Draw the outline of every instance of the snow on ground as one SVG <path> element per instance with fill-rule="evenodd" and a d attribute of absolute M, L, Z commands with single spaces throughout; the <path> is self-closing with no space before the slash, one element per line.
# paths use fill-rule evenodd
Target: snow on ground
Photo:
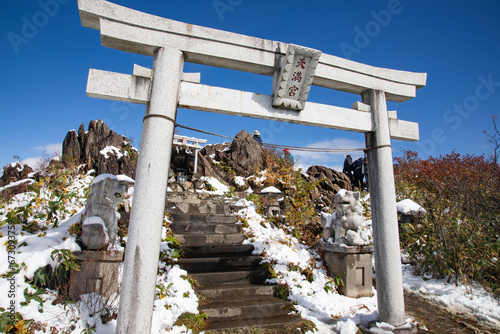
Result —
<path fill-rule="evenodd" d="M 446 280 L 440 280 L 413 275 L 413 268 L 409 265 L 403 265 L 402 269 L 404 289 L 415 293 L 446 308 L 449 312 L 457 314 L 469 314 L 476 318 L 488 323 L 493 326 L 500 328 L 500 306 L 499 301 L 494 298 L 481 287 L 473 284 L 468 286 L 451 284 L 446 282 Z"/>
<path fill-rule="evenodd" d="M 254 204 L 242 199 L 239 204 L 246 206 L 238 214 L 248 222 L 248 228 L 243 229 L 249 238 L 245 241 L 254 245 L 256 254 L 262 254 L 265 258 L 264 262 L 271 263 L 278 277 L 269 282 L 288 286 L 289 291 L 288 298 L 293 302 L 298 303 L 295 307 L 300 313 L 302 317 L 315 323 L 318 329 L 318 333 L 324 333 L 341 332 L 347 334 L 357 332 L 356 324 L 362 324 L 366 325 L 369 321 L 377 319 L 376 302 L 376 293 L 374 289 L 374 296 L 356 299 L 348 298 L 337 293 L 332 278 L 327 276 L 325 270 L 321 268 L 321 262 L 316 251 L 300 243 L 293 237 L 282 230 L 272 226 L 256 213 Z"/>
<path fill-rule="evenodd" d="M 245 184 L 245 178 L 241 176 L 235 176 L 235 184 L 239 186 L 244 186 Z"/>
<path fill-rule="evenodd" d="M 267 170 L 264 170 L 259 173 L 259 176 L 252 175 L 246 178 L 248 180 L 252 179 L 254 183 L 258 185 L 262 185 L 267 178 Z"/>
<path fill-rule="evenodd" d="M 0 274 L 5 274 L 10 270 L 9 264 L 15 263 L 20 264 L 20 271 L 11 278 L 0 280 L 0 292 L 10 292 L 14 290 L 16 309 L 24 319 L 31 319 L 56 326 L 60 328 L 74 326 L 80 330 L 73 333 L 79 333 L 85 328 L 77 324 L 79 318 L 83 319 L 82 314 L 79 310 L 78 305 L 65 308 L 63 304 L 52 305 L 58 294 L 54 291 L 48 290 L 40 294 L 44 306 L 33 299 L 30 301 L 25 298 L 36 292 L 23 278 L 31 279 L 37 269 L 50 264 L 53 268 L 58 264 L 50 257 L 53 251 L 59 249 L 68 249 L 72 251 L 80 250 L 80 248 L 68 231 L 71 225 L 79 221 L 83 204 L 84 188 L 89 186 L 92 177 L 86 176 L 77 178 L 67 190 L 74 192 L 78 196 L 66 202 L 66 212 L 74 212 L 72 216 L 61 222 L 56 228 L 49 225 L 42 219 L 38 218 L 37 222 L 41 227 L 46 228 L 42 233 L 41 229 L 33 234 L 26 231 L 20 231 L 20 225 L 5 224 L 0 227 L 0 244 L 9 245 L 9 240 L 15 239 L 17 243 L 14 249 L 15 254 L 8 252 L 7 247 L 0 247 Z M 35 207 L 31 206 L 32 210 L 31 215 L 28 219 L 28 223 L 35 222 L 34 215 L 43 213 L 43 204 L 53 199 L 49 190 L 41 190 L 39 195 L 31 192 L 17 195 L 0 210 L 0 222 L 6 222 L 7 213 L 32 203 L 38 203 Z M 11 298 L 4 295 L 0 299 L 0 307 L 8 309 Z M 16 288 L 12 289 L 11 283 L 15 281 Z M 60 218 L 64 218 L 65 214 L 60 212 Z M 28 302 L 24 307 L 20 304 Z"/>
<path fill-rule="evenodd" d="M 183 326 L 173 326 L 178 317 L 182 314 L 186 312 L 198 314 L 198 299 L 190 283 L 185 278 L 188 273 L 177 265 L 172 266 L 167 266 L 166 271 L 158 276 L 157 281 L 157 285 L 165 289 L 165 297 L 161 294 L 163 290 L 157 291 L 157 297 L 154 302 L 154 309 L 152 323 L 152 333 L 186 333 L 187 329 Z"/>
<path fill-rule="evenodd" d="M 204 176 L 200 178 L 200 179 L 210 184 L 215 190 L 207 190 L 205 189 L 197 191 L 207 193 L 214 195 L 218 195 L 222 196 L 226 193 L 229 192 L 229 187 L 221 183 L 220 181 L 213 177 L 206 177 Z"/>
<path fill-rule="evenodd" d="M 51 199 L 50 191 L 41 191 L 39 195 L 32 193 L 17 194 L 11 201 L 0 208 L 0 275 L 10 272 L 9 264 L 15 263 L 21 264 L 19 273 L 15 274 L 11 278 L 4 277 L 0 279 L 0 307 L 8 311 L 12 300 L 15 305 L 15 309 L 22 317 L 43 324 L 35 333 L 46 333 L 57 330 L 73 334 L 79 334 L 89 327 L 95 327 L 98 334 L 116 333 L 116 319 L 103 324 L 100 318 L 101 314 L 117 312 L 119 297 L 115 296 L 107 299 L 94 293 L 81 296 L 81 300 L 75 303 L 63 304 L 52 304 L 58 298 L 57 291 L 48 289 L 38 292 L 24 280 L 32 279 L 36 270 L 49 264 L 54 268 L 58 264 L 50 258 L 53 250 L 64 249 L 74 251 L 81 250 L 74 237 L 70 235 L 68 229 L 80 220 L 85 201 L 85 189 L 89 187 L 94 178 L 89 174 L 85 176 L 78 176 L 68 189 L 79 195 L 75 199 L 68 201 L 66 211 L 74 213 L 68 218 L 61 221 L 57 227 L 53 227 L 38 217 L 38 224 L 47 229 L 33 233 L 20 230 L 20 225 L 12 225 L 7 223 L 7 213 L 41 199 L 47 201 Z M 153 323 L 152 333 L 192 333 L 184 326 L 173 326 L 179 315 L 186 312 L 198 314 L 198 299 L 191 285 L 186 278 L 187 272 L 176 265 L 166 266 L 163 262 L 159 262 L 160 273 L 157 279 L 157 286 L 163 287 L 162 293 L 157 293 L 154 304 Z M 163 240 L 161 246 L 162 253 L 170 254 L 174 252 L 169 241 Z M 16 240 L 16 245 L 12 253 L 9 248 L 9 239 Z M 30 295 L 38 295 L 42 303 L 34 299 L 29 300 Z M 29 223 L 34 219 L 30 216 Z M 34 209 L 34 214 L 40 213 Z M 162 235 L 166 234 L 165 227 Z"/>
<path fill-rule="evenodd" d="M 28 183 L 31 184 L 35 182 L 33 179 L 31 179 L 27 178 L 29 179 L 24 179 L 19 181 L 13 182 L 3 187 L 0 187 L 0 192 L 6 189 L 14 187 L 20 185 L 24 183 Z"/>
<path fill-rule="evenodd" d="M 288 297 L 291 301 L 298 303 L 295 307 L 300 313 L 303 318 L 313 321 L 316 325 L 319 333 L 330 333 L 355 334 L 358 330 L 357 325 L 366 325 L 378 317 L 377 310 L 376 289 L 373 297 L 354 299 L 340 295 L 327 287 L 334 287 L 332 281 L 320 267 L 320 262 L 315 251 L 300 243 L 282 230 L 272 226 L 263 218 L 255 212 L 255 207 L 252 203 L 242 199 L 240 203 L 246 207 L 238 212 L 241 217 L 247 220 L 249 226 L 245 231 L 250 238 L 245 241 L 254 244 L 256 254 L 263 254 L 266 262 L 272 263 L 277 275 L 273 282 L 279 284 L 287 284 L 290 290 Z M 443 280 L 429 279 L 413 275 L 411 265 L 402 265 L 404 288 L 440 304 L 452 312 L 469 314 L 500 328 L 500 305 L 498 301 L 480 287 L 462 286 L 456 286 Z M 302 271 L 311 267 L 314 279 L 311 283 L 296 268 Z M 310 265 L 314 258 L 317 265 Z M 371 227 L 370 221 L 366 221 L 367 227 Z"/>

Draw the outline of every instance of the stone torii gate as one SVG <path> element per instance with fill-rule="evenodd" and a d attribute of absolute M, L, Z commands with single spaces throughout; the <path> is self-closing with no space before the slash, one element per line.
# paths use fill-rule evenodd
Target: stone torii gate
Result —
<path fill-rule="evenodd" d="M 418 141 L 418 124 L 397 119 L 395 113 L 387 111 L 386 100 L 402 102 L 415 97 L 417 89 L 425 86 L 426 74 L 406 72 L 374 67 L 329 55 L 310 49 L 284 43 L 256 38 L 179 22 L 137 11 L 102 0 L 78 0 L 81 21 L 83 26 L 100 30 L 102 46 L 155 57 L 152 70 L 134 66 L 133 75 L 120 74 L 90 69 L 86 94 L 90 96 L 148 105 L 144 119 L 133 206 L 131 214 L 118 317 L 117 333 L 150 333 L 159 250 L 174 126 L 177 107 L 360 132 L 364 133 L 371 168 L 369 174 L 372 197 L 372 208 L 379 321 L 398 326 L 405 323 L 405 317 L 393 169 L 390 139 Z M 273 76 L 272 96 L 203 85 L 183 72 L 184 61 Z M 351 109 L 305 101 L 311 85 L 315 85 L 361 95 L 362 102 L 355 103 Z"/>

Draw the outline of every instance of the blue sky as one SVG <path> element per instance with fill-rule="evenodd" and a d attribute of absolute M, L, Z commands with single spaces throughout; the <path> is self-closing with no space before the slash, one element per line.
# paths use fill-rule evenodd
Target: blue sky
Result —
<path fill-rule="evenodd" d="M 445 154 L 455 150 L 460 153 L 487 154 L 493 150 L 482 131 L 492 132 L 492 115 L 500 115 L 500 2 L 496 0 L 471 1 L 391 0 L 324 1 L 198 0 L 187 1 L 153 0 L 115 0 L 114 3 L 174 20 L 257 37 L 301 45 L 370 65 L 408 71 L 428 73 L 427 86 L 417 91 L 417 97 L 404 103 L 389 103 L 388 108 L 398 111 L 398 118 L 419 123 L 421 141 L 414 143 L 393 140 L 393 155 L 398 157 L 403 149 L 419 150 L 423 158 Z M 90 120 L 102 118 L 115 132 L 131 137 L 136 147 L 140 144 L 144 106 L 91 98 L 85 95 L 88 70 L 92 68 L 132 74 L 133 63 L 148 67 L 152 67 L 152 58 L 101 47 L 98 31 L 81 26 L 76 0 L 15 0 L 0 3 L 1 120 L 0 143 L 0 166 L 15 161 L 17 155 L 22 160 L 34 158 L 59 148 L 68 130 L 78 128 L 82 122 L 87 127 Z M 266 142 L 285 145 L 340 148 L 365 146 L 363 134 L 179 109 L 177 119 L 178 123 L 232 137 L 242 129 L 249 131 L 259 130 Z M 270 94 L 272 81 L 270 77 L 185 63 L 184 72 L 201 72 L 201 83 L 218 86 Z M 313 86 L 309 96 L 310 101 L 348 107 L 361 97 Z M 345 154 L 320 154 L 292 152 L 302 165 L 318 164 L 340 168 Z M 180 134 L 208 139 L 209 144 L 225 140 L 181 129 Z M 389 8 L 395 9 L 384 21 L 381 13 Z M 366 35 L 365 39 L 360 38 L 360 31 Z"/>

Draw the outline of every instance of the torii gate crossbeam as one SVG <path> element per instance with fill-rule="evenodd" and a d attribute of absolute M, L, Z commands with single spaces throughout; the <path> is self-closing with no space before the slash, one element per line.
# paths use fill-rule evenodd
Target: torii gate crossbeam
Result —
<path fill-rule="evenodd" d="M 415 97 L 416 90 L 426 84 L 426 74 L 406 72 L 374 67 L 321 53 L 311 77 L 311 84 L 361 95 L 362 101 L 371 112 L 328 106 L 307 102 L 302 111 L 288 110 L 273 107 L 265 95 L 221 89 L 182 81 L 182 68 L 185 61 L 273 76 L 277 73 L 276 59 L 283 64 L 291 45 L 183 23 L 140 12 L 102 0 L 77 0 L 83 25 L 101 31 L 102 45 L 130 52 L 154 56 L 153 71 L 140 71 L 132 75 L 94 73 L 89 75 L 88 95 L 147 104 L 144 121 L 134 195 L 134 204 L 131 214 L 120 300 L 117 333 L 150 333 L 161 232 L 174 127 L 177 107 L 269 119 L 363 132 L 369 152 L 372 206 L 379 320 L 396 326 L 404 324 L 405 320 L 396 208 L 390 139 L 418 140 L 418 124 L 402 121 L 387 111 L 386 100 L 402 102 Z M 228 103 L 207 99 L 207 90 L 228 96 L 250 99 L 248 103 Z M 111 89 L 103 78 L 110 75 L 120 78 Z M 315 110 L 321 115 L 320 120 L 314 116 Z M 333 116 L 342 120 L 332 122 Z"/>
<path fill-rule="evenodd" d="M 267 95 L 199 84 L 195 82 L 190 82 L 183 79 L 180 85 L 178 108 L 181 108 L 271 120 L 349 131 L 368 133 L 373 131 L 373 123 L 369 112 L 317 103 L 308 102 L 302 112 L 281 108 L 272 108 L 272 97 Z M 93 69 L 90 70 L 87 87 L 87 95 L 92 97 L 144 104 L 149 102 L 151 80 L 150 76 L 144 77 L 135 64 L 133 75 L 124 74 Z M 418 123 L 396 119 L 396 112 L 392 110 L 389 114 L 390 137 L 394 139 L 409 141 L 415 141 L 419 139 Z"/>

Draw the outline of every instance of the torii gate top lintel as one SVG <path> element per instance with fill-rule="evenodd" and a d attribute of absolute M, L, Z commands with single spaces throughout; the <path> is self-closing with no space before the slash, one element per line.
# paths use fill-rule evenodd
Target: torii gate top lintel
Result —
<path fill-rule="evenodd" d="M 276 70 L 275 61 L 277 49 L 281 50 L 279 55 L 284 56 L 288 48 L 288 43 L 277 42 L 185 23 L 145 13 L 102 0 L 78 0 L 81 22 L 83 26 L 101 31 L 102 45 L 134 53 L 152 56 L 159 47 L 167 46 L 181 50 L 185 56 L 184 61 L 272 76 Z M 359 95 L 368 90 L 380 90 L 385 92 L 388 101 L 403 102 L 416 96 L 416 90 L 426 85 L 426 73 L 414 73 L 371 66 L 323 53 L 319 60 L 312 84 Z"/>

